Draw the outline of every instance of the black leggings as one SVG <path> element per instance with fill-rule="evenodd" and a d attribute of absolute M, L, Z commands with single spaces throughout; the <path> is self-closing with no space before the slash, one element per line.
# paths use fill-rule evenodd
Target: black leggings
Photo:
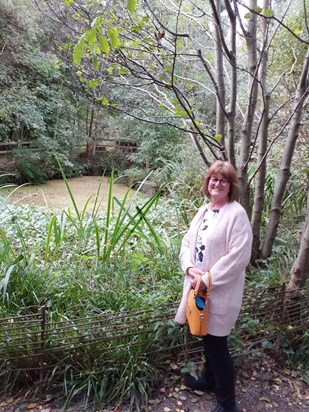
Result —
<path fill-rule="evenodd" d="M 205 367 L 205 380 L 209 385 L 214 386 L 217 402 L 227 411 L 235 409 L 235 399 L 234 366 L 232 358 L 229 352 L 227 341 L 227 336 L 223 337 L 216 337 L 209 334 L 203 337 L 205 357 L 206 358 Z"/>

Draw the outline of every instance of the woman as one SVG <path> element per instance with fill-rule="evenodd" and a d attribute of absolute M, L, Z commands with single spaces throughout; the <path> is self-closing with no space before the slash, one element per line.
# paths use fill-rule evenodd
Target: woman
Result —
<path fill-rule="evenodd" d="M 188 374 L 184 377 L 185 384 L 192 389 L 215 392 L 217 405 L 213 412 L 236 412 L 237 408 L 235 399 L 234 368 L 232 359 L 227 344 L 227 338 L 238 317 L 242 300 L 245 277 L 245 270 L 251 257 L 252 235 L 251 226 L 245 210 L 237 201 L 237 178 L 235 170 L 231 163 L 217 160 L 209 169 L 203 184 L 203 190 L 210 202 L 200 208 L 191 223 L 188 231 L 183 239 L 180 254 L 180 262 L 185 275 L 183 294 L 175 319 L 177 323 L 182 324 L 186 323 L 185 310 L 189 290 L 195 287 L 198 278 L 202 275 L 202 283 L 204 288 L 208 283 L 209 272 L 211 273 L 212 285 L 209 301 L 208 333 L 203 339 L 206 362 L 203 375 L 198 380 Z"/>

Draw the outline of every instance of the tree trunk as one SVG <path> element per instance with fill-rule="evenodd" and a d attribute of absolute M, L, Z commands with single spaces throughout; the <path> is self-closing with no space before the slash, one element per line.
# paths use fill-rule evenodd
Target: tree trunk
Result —
<path fill-rule="evenodd" d="M 307 213 L 305 225 L 302 233 L 298 255 L 291 270 L 289 283 L 288 285 L 288 289 L 300 288 L 304 286 L 309 275 L 309 182 L 308 180 L 307 203 Z M 309 180 L 309 173 L 308 178 Z"/>
<path fill-rule="evenodd" d="M 266 176 L 266 156 L 268 136 L 269 117 L 270 97 L 267 91 L 267 83 L 268 49 L 269 46 L 268 41 L 268 32 L 269 20 L 264 19 L 263 22 L 263 47 L 261 53 L 261 62 L 259 70 L 259 77 L 261 88 L 261 98 L 262 104 L 261 117 L 258 135 L 258 157 L 257 161 L 258 169 L 256 174 L 253 206 L 252 215 L 252 223 L 253 237 L 252 254 L 251 259 L 254 263 L 260 254 L 260 237 L 261 223 L 264 205 L 265 178 Z M 263 10 L 269 9 L 269 0 L 264 0 Z"/>
<path fill-rule="evenodd" d="M 287 142 L 283 154 L 281 164 L 281 171 L 276 184 L 270 210 L 269 221 L 266 232 L 261 253 L 263 258 L 267 258 L 271 255 L 273 246 L 276 236 L 279 223 L 282 206 L 282 202 L 285 190 L 290 174 L 290 169 L 292 160 L 299 131 L 302 114 L 303 103 L 309 91 L 309 48 L 307 54 L 304 60 L 303 68 L 300 77 L 296 92 L 292 118 L 291 119 L 291 126 L 288 133 Z"/>
<path fill-rule="evenodd" d="M 236 167 L 235 150 L 235 125 L 236 111 L 237 89 L 237 78 L 236 55 L 236 17 L 235 13 L 230 4 L 230 1 L 225 0 L 225 4 L 228 14 L 230 22 L 230 66 L 231 70 L 230 75 L 231 75 L 230 82 L 230 100 L 228 122 L 228 142 L 227 149 L 229 161 Z"/>
<path fill-rule="evenodd" d="M 223 55 L 221 39 L 220 32 L 220 28 L 217 23 L 215 30 L 215 43 L 215 77 L 218 87 L 218 91 L 219 95 L 216 96 L 216 134 L 223 136 L 220 142 L 225 148 L 225 115 L 222 106 L 225 107 L 225 87 L 224 76 Z M 218 18 L 220 18 L 220 0 L 216 0 L 216 5 Z"/>
<path fill-rule="evenodd" d="M 93 156 L 93 147 L 94 145 L 92 139 L 93 124 L 94 118 L 94 109 L 92 106 L 90 114 L 90 118 L 87 133 L 87 157 L 89 157 Z"/>
<path fill-rule="evenodd" d="M 248 30 L 243 32 L 247 43 L 248 55 L 248 65 L 249 75 L 248 88 L 249 96 L 246 113 L 245 114 L 241 130 L 241 136 L 240 159 L 238 172 L 239 186 L 239 198 L 240 202 L 246 210 L 249 216 L 250 215 L 249 192 L 249 188 L 247 178 L 247 172 L 250 155 L 253 123 L 256 107 L 258 88 L 257 73 L 258 69 L 257 52 L 257 17 L 255 13 L 251 13 L 248 25 Z M 251 10 L 255 8 L 258 1 L 254 0 L 250 0 L 249 6 Z"/>

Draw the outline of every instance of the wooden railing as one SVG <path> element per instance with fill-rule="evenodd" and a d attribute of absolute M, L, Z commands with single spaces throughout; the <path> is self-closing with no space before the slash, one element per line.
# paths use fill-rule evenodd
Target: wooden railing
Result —
<path fill-rule="evenodd" d="M 30 141 L 23 141 L 19 140 L 15 142 L 11 141 L 12 142 L 0 142 L 0 154 L 7 154 L 11 152 L 13 148 L 21 148 L 24 146 L 29 147 L 30 149 L 31 143 Z"/>
<path fill-rule="evenodd" d="M 110 149 L 117 148 L 129 153 L 136 151 L 137 146 L 135 142 L 131 141 L 126 141 L 115 138 L 107 138 L 102 140 L 96 141 L 92 141 L 91 144 L 86 144 L 78 146 L 76 148 L 78 152 L 88 154 L 94 154 L 98 152 L 103 152 Z M 0 155 L 6 155 L 10 153 L 13 149 L 26 147 L 32 151 L 36 151 L 41 150 L 36 147 L 33 147 L 33 142 L 29 141 L 25 141 L 17 140 L 19 141 L 0 142 Z"/>

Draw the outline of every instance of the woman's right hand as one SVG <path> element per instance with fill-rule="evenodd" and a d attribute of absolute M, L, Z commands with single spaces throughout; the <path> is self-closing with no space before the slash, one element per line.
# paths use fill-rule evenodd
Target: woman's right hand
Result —
<path fill-rule="evenodd" d="M 189 280 L 192 286 L 192 288 L 195 288 L 196 284 L 198 280 L 199 276 L 203 275 L 204 273 L 203 271 L 195 267 L 189 267 L 186 272 L 186 273 L 189 277 Z"/>

